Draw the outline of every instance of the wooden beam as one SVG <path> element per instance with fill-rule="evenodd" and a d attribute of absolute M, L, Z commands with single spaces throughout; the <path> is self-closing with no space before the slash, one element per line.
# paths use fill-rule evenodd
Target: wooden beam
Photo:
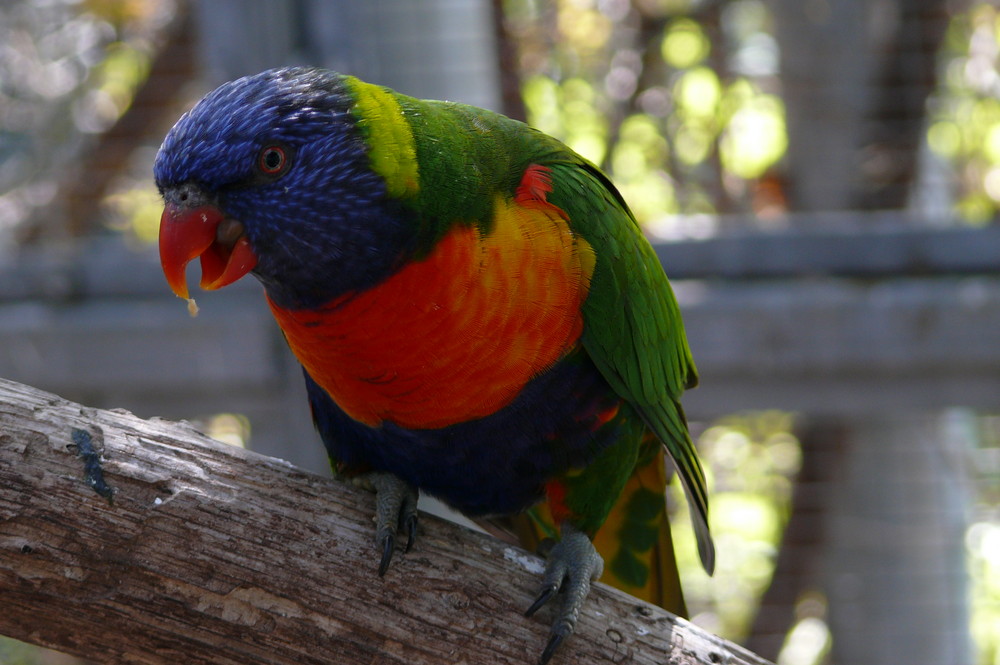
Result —
<path fill-rule="evenodd" d="M 993 276 L 968 276 L 865 281 L 822 279 L 691 284 L 677 284 L 689 340 L 702 378 L 699 388 L 684 395 L 685 407 L 691 415 L 710 415 L 744 409 L 782 408 L 820 415 L 860 415 L 889 411 L 902 412 L 958 406 L 997 408 L 1000 391 L 1000 346 L 994 342 L 1000 325 L 1000 278 Z"/>
<path fill-rule="evenodd" d="M 538 587 L 541 559 L 489 537 L 425 515 L 413 551 L 398 556 L 384 578 L 377 577 L 372 523 L 373 497 L 341 483 L 306 473 L 284 462 L 213 441 L 183 423 L 139 419 L 126 412 L 90 409 L 20 384 L 0 380 L 0 633 L 100 662 L 139 662 L 147 664 L 300 665 L 371 663 L 439 664 L 446 662 L 519 664 L 535 662 L 546 637 L 551 609 L 530 620 L 522 616 Z M 765 665 L 765 661 L 651 605 L 597 583 L 584 610 L 576 633 L 557 654 L 554 663 L 719 663 Z"/>
<path fill-rule="evenodd" d="M 794 228 L 771 232 L 723 232 L 709 239 L 669 241 L 653 238 L 653 245 L 670 279 L 676 282 L 686 280 L 707 280 L 718 282 L 803 278 L 860 279 L 921 278 L 1000 274 L 1000 226 L 933 228 L 905 224 L 905 217 L 897 212 L 862 214 L 818 214 L 797 216 Z M 165 297 L 166 290 L 155 250 L 133 251 L 126 249 L 119 238 L 98 238 L 82 242 L 69 251 L 47 248 L 28 248 L 0 262 L 0 303 L 30 299 L 52 300 L 112 297 Z M 259 292 L 260 288 L 253 280 L 242 280 L 226 289 L 226 294 L 236 291 Z M 738 222 L 724 219 L 722 225 L 728 228 Z"/>
<path fill-rule="evenodd" d="M 910 276 L 993 274 L 1000 272 L 1000 226 L 931 228 L 903 224 L 900 212 L 844 215 L 796 215 L 795 228 L 772 232 L 751 231 L 727 233 L 709 239 L 654 243 L 657 253 L 670 279 L 770 279 L 800 277 L 884 278 Z"/>

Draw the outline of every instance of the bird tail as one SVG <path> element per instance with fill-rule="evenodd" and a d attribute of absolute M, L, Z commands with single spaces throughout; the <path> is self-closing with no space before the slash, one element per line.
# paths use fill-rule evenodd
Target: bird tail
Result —
<path fill-rule="evenodd" d="M 636 466 L 604 523 L 593 538 L 594 545 L 606 563 L 601 580 L 634 596 L 660 606 L 677 615 L 687 617 L 687 610 L 681 589 L 670 529 L 665 507 L 665 494 L 667 479 L 663 447 L 653 434 L 647 433 L 642 442 Z M 524 547 L 535 551 L 542 540 L 555 536 L 558 532 L 547 506 L 544 502 L 513 519 L 514 530 Z"/>

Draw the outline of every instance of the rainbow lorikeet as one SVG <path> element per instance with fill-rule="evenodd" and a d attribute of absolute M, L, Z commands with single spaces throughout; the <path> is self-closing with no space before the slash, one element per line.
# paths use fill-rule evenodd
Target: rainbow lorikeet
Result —
<path fill-rule="evenodd" d="M 572 631 L 591 583 L 609 562 L 605 580 L 677 610 L 682 608 L 664 511 L 664 445 L 686 488 L 703 566 L 714 568 L 704 477 L 678 400 L 683 390 L 698 382 L 678 308 L 663 270 L 620 194 L 598 168 L 546 134 L 492 112 L 456 103 L 417 100 L 328 70 L 286 67 L 228 82 L 206 96 L 170 130 L 155 160 L 154 177 L 166 203 L 160 229 L 161 263 L 172 291 L 186 299 L 185 265 L 200 257 L 203 289 L 218 289 L 251 272 L 263 285 L 268 305 L 304 371 L 313 418 L 337 472 L 364 480 L 376 493 L 376 540 L 384 574 L 402 528 L 410 545 L 416 532 L 416 492 L 428 492 L 470 516 L 521 514 L 524 537 L 557 536 L 532 613 L 563 590 L 542 663 Z"/>

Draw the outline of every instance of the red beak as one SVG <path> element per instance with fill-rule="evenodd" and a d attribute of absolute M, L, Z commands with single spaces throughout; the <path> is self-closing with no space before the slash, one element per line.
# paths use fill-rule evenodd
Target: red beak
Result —
<path fill-rule="evenodd" d="M 159 244 L 161 265 L 169 285 L 176 295 L 185 299 L 189 297 L 184 269 L 193 258 L 200 257 L 202 270 L 201 289 L 214 290 L 236 281 L 255 267 L 257 259 L 243 231 L 242 223 L 225 216 L 215 205 L 204 205 L 192 208 L 183 207 L 168 203 L 162 214 L 159 233 Z"/>

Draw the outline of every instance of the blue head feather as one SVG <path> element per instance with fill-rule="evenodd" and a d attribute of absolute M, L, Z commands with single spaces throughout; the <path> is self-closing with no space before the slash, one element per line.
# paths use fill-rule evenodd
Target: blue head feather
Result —
<path fill-rule="evenodd" d="M 352 101 L 340 75 L 320 69 L 286 68 L 267 71 L 230 82 L 210 93 L 180 119 L 164 140 L 154 164 L 154 176 L 161 193 L 183 185 L 195 185 L 227 215 L 240 221 L 259 261 L 253 271 L 277 305 L 288 308 L 318 307 L 335 297 L 376 284 L 405 260 L 412 238 L 403 208 L 387 196 L 384 180 L 370 169 L 367 147 L 351 113 Z M 270 145 L 281 145 L 291 157 L 291 167 L 278 178 L 265 177 L 257 168 L 260 151 Z"/>

